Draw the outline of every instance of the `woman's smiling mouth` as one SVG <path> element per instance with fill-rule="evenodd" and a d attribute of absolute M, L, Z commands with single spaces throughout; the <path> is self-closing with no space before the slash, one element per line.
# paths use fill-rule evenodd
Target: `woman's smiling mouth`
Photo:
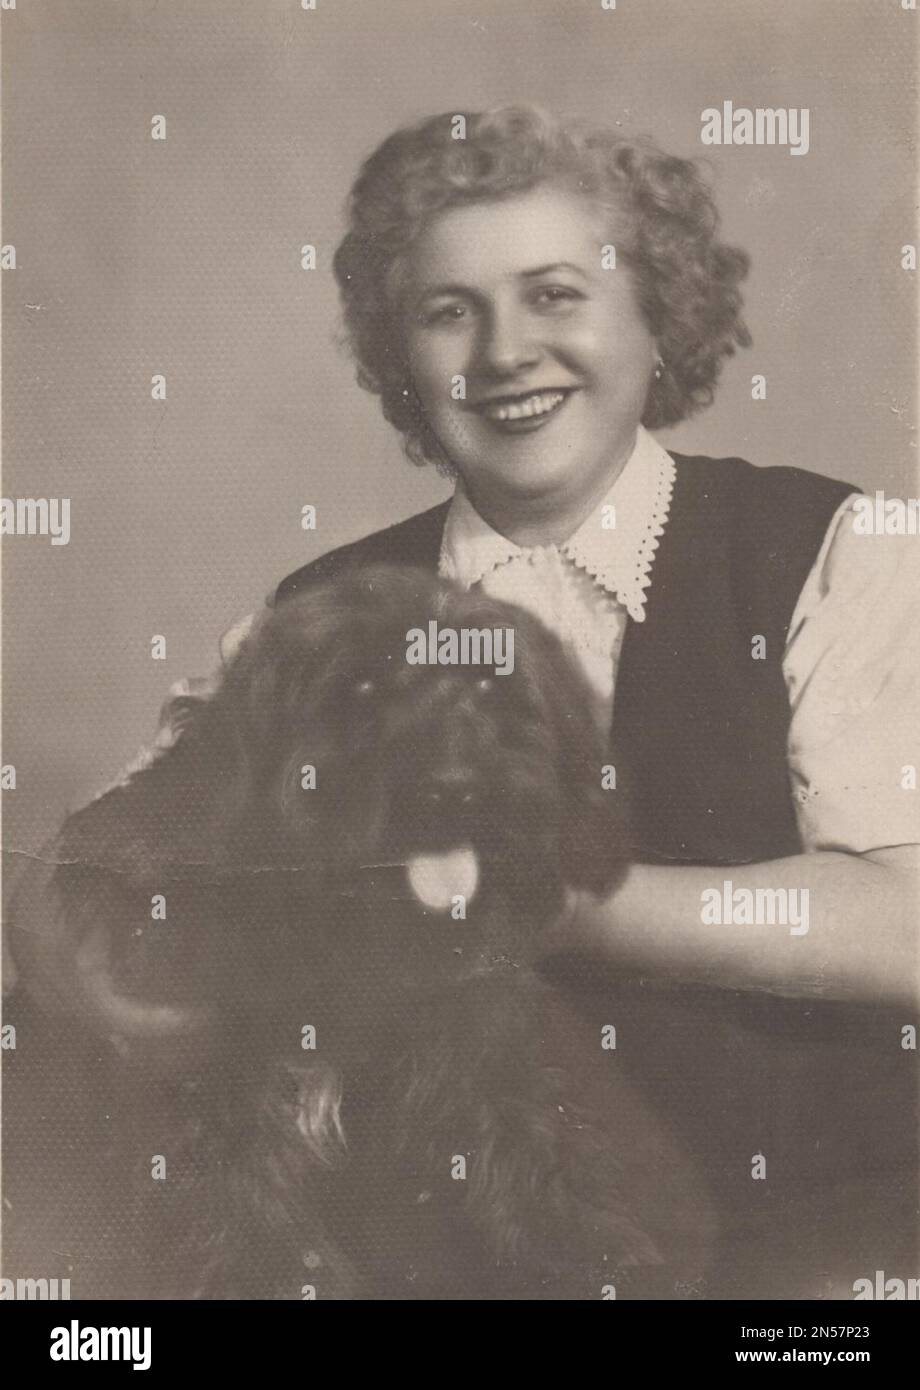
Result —
<path fill-rule="evenodd" d="M 472 407 L 491 424 L 512 432 L 522 432 L 538 428 L 559 413 L 574 388 L 565 388 L 533 392 L 511 396 L 495 397 Z"/>

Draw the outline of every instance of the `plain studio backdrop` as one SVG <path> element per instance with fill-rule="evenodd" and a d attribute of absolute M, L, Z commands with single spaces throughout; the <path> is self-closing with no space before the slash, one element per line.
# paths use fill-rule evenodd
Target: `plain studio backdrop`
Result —
<path fill-rule="evenodd" d="M 3 15 L 4 243 L 16 245 L 17 269 L 4 272 L 4 497 L 70 497 L 71 543 L 11 536 L 3 542 L 4 762 L 16 764 L 17 790 L 5 796 L 5 849 L 34 852 L 67 810 L 92 795 L 153 735 L 158 709 L 172 681 L 214 668 L 219 633 L 258 604 L 283 575 L 330 547 L 439 501 L 447 486 L 432 470 L 414 470 L 337 344 L 338 312 L 330 259 L 343 227 L 342 205 L 360 161 L 394 127 L 431 115 L 528 100 L 651 136 L 677 155 L 709 157 L 728 238 L 754 257 L 745 297 L 754 346 L 727 365 L 715 407 L 661 439 L 670 448 L 802 466 L 902 497 L 915 493 L 914 277 L 901 266 L 901 246 L 916 241 L 914 165 L 916 14 L 894 0 L 623 0 L 611 11 L 595 0 L 323 0 L 310 12 L 294 0 L 24 0 Z M 730 99 L 736 107 L 810 108 L 810 149 L 701 146 L 701 111 Z M 302 244 L 317 246 L 318 269 L 301 269 Z M 767 377 L 766 400 L 751 400 L 752 374 Z M 303 505 L 317 507 L 317 531 L 301 530 Z M 151 399 L 153 375 L 167 377 L 167 400 Z M 153 116 L 166 116 L 167 140 L 150 139 Z M 166 636 L 166 661 L 150 658 L 153 635 Z"/>

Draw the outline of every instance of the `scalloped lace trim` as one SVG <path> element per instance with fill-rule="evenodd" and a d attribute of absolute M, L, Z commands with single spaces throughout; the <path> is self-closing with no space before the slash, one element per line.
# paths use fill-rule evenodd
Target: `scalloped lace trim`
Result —
<path fill-rule="evenodd" d="M 661 449 L 657 464 L 657 476 L 649 514 L 642 523 L 641 530 L 623 543 L 623 529 L 619 528 L 619 553 L 609 559 L 595 560 L 580 547 L 577 535 L 562 547 L 564 553 L 578 566 L 602 584 L 625 608 L 634 621 L 641 622 L 645 620 L 646 591 L 650 585 L 653 561 L 668 519 L 676 474 L 676 463 L 665 451 Z"/>
<path fill-rule="evenodd" d="M 447 545 L 442 543 L 439 561 L 439 577 L 448 581 L 460 583 L 462 587 L 469 587 L 480 580 L 493 569 L 505 564 L 510 560 L 523 557 L 530 553 L 510 540 L 495 533 L 498 539 L 505 542 L 504 547 L 493 545 L 490 549 L 487 562 L 484 566 L 471 566 L 469 560 L 460 559 L 456 560 Z M 470 571 L 480 570 L 475 579 Z"/>

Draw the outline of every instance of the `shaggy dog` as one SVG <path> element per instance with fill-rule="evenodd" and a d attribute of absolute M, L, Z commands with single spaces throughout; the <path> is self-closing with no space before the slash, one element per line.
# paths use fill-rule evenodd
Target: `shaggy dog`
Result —
<path fill-rule="evenodd" d="M 29 890 L 17 952 L 32 992 L 69 1036 L 95 1055 L 97 1092 L 81 1099 L 95 1179 L 110 1189 L 101 1223 L 116 1254 L 109 1279 L 121 1296 L 412 1299 L 677 1297 L 698 1287 L 713 1249 L 713 1209 L 693 1164 L 609 1042 L 616 1019 L 589 1018 L 536 970 L 542 930 L 561 913 L 566 885 L 605 892 L 619 873 L 624 843 L 615 794 L 601 789 L 603 757 L 582 683 L 553 637 L 525 613 L 453 590 L 420 572 L 380 568 L 355 572 L 280 605 L 245 643 L 217 693 L 152 765 L 69 818 L 56 841 L 46 882 Z M 408 633 L 437 630 L 514 633 L 514 668 L 407 661 Z"/>

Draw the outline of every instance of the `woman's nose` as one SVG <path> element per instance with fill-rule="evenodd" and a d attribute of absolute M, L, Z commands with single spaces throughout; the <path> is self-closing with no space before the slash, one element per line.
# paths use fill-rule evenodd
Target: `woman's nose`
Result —
<path fill-rule="evenodd" d="M 539 357 L 539 350 L 535 340 L 533 323 L 529 321 L 529 316 L 517 309 L 503 308 L 494 310 L 485 320 L 479 345 L 480 364 L 485 370 L 506 375 L 532 363 Z"/>

